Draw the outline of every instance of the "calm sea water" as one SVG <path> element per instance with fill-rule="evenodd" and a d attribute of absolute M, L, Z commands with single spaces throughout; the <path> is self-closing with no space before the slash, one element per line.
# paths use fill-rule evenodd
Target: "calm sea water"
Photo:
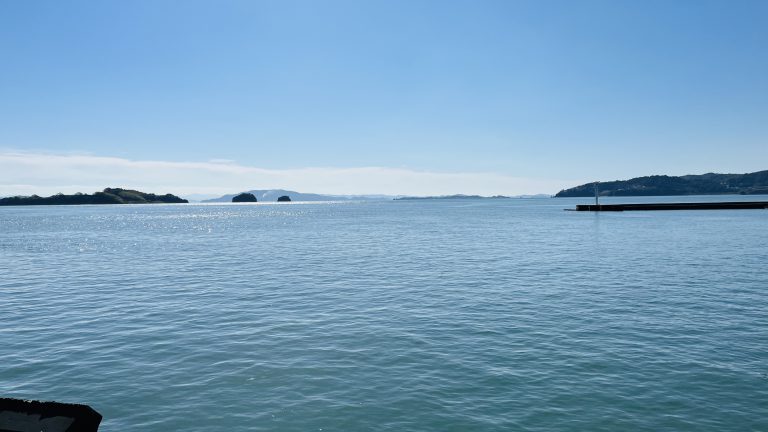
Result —
<path fill-rule="evenodd" d="M 430 201 L 298 204 L 21 207 L 0 209 L 0 395 L 90 404 L 104 415 L 103 431 L 508 431 L 768 431 L 768 210 L 588 213 L 562 211 L 588 199 L 535 200 Z"/>

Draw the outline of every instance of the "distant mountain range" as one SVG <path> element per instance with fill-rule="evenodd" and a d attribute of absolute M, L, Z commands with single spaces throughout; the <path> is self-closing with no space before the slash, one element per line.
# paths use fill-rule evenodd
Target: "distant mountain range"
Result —
<path fill-rule="evenodd" d="M 278 189 L 272 189 L 268 190 L 252 190 L 243 192 L 252 194 L 257 197 L 258 202 L 276 202 L 280 196 L 289 196 L 292 201 L 310 201 L 314 202 L 321 201 L 349 201 L 372 200 L 390 200 L 394 198 L 393 196 L 381 195 L 328 195 L 308 193 L 302 193 L 294 191 Z M 240 193 L 224 195 L 218 198 L 207 199 L 200 201 L 206 203 L 227 202 L 231 202 L 233 197 Z"/>
<path fill-rule="evenodd" d="M 721 174 L 711 173 L 700 175 L 670 176 L 658 175 L 634 178 L 629 180 L 620 180 L 608 182 L 600 182 L 598 186 L 600 196 L 658 196 L 681 195 L 755 194 L 768 194 L 768 170 L 744 174 Z M 562 190 L 554 196 L 558 197 L 583 197 L 594 196 L 594 183 L 588 183 L 573 188 Z"/>
<path fill-rule="evenodd" d="M 503 196 L 501 195 L 491 196 L 469 195 L 459 194 L 454 195 L 434 196 L 424 196 L 422 197 L 412 196 L 398 197 L 393 199 L 398 200 L 429 200 L 474 199 L 501 199 L 524 198 L 550 198 L 551 196 L 547 194 L 526 195 L 512 196 Z"/>

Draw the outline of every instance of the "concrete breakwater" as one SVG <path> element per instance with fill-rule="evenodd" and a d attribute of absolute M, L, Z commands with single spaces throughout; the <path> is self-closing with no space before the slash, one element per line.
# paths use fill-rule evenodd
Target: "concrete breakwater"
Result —
<path fill-rule="evenodd" d="M 768 209 L 768 201 L 761 201 L 759 202 L 722 202 L 688 203 L 655 203 L 633 204 L 601 204 L 577 205 L 575 211 L 640 211 L 673 210 L 721 210 L 744 209 Z"/>

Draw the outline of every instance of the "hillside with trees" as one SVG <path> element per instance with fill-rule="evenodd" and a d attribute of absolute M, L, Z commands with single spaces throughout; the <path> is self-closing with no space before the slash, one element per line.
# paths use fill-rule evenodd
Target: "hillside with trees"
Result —
<path fill-rule="evenodd" d="M 634 178 L 629 180 L 619 180 L 599 183 L 599 196 L 658 196 L 681 195 L 756 194 L 768 194 L 768 170 L 744 174 L 721 174 L 711 173 L 700 175 L 670 176 L 658 175 Z M 573 188 L 562 190 L 554 196 L 558 197 L 581 197 L 594 196 L 594 183 L 588 183 Z"/>
<path fill-rule="evenodd" d="M 159 195 L 132 190 L 117 188 L 106 188 L 101 192 L 97 192 L 93 194 L 87 194 L 77 193 L 72 195 L 58 194 L 47 197 L 41 197 L 36 195 L 28 196 L 17 196 L 4 198 L 0 199 L 0 206 L 29 205 L 74 205 L 97 204 L 144 204 L 167 203 L 187 203 L 187 200 L 171 194 Z"/>

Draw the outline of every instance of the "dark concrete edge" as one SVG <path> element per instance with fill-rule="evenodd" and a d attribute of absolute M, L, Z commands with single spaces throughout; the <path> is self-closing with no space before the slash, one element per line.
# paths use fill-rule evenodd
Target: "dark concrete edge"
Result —
<path fill-rule="evenodd" d="M 755 202 L 745 201 L 743 202 L 721 202 L 699 203 L 653 203 L 631 204 L 600 204 L 596 205 L 592 204 L 577 205 L 575 211 L 647 211 L 670 210 L 733 210 L 756 209 L 768 209 L 768 202 Z"/>
<path fill-rule="evenodd" d="M 38 414 L 42 418 L 46 418 L 60 416 L 75 419 L 66 431 L 77 432 L 86 432 L 97 431 L 100 423 L 102 419 L 102 415 L 89 406 L 85 405 L 54 402 L 50 401 L 43 401 L 27 400 L 7 398 L 0 398 L 0 411 L 8 411 L 31 414 Z"/>

